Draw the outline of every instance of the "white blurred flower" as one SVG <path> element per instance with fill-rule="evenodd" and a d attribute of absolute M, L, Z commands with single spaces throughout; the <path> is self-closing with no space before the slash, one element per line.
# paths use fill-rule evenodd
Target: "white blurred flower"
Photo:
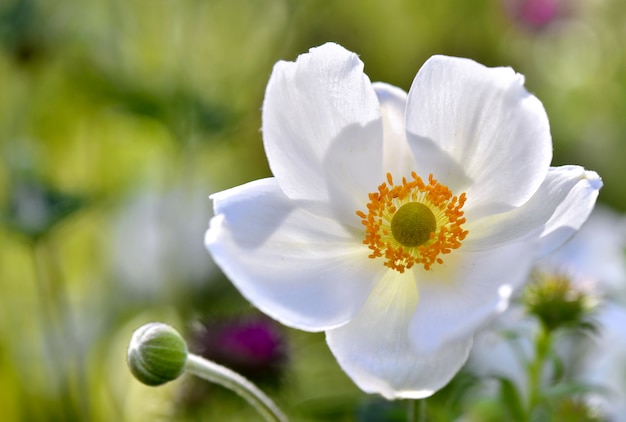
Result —
<path fill-rule="evenodd" d="M 491 321 L 476 334 L 474 343 L 466 367 L 471 373 L 482 379 L 493 379 L 505 378 L 512 382 L 523 397 L 528 397 L 527 372 L 527 363 L 535 357 L 533 340 L 539 331 L 539 325 L 538 321 L 529 317 L 520 305 L 513 305 Z"/>
<path fill-rule="evenodd" d="M 621 299 L 626 301 L 626 261 L 625 257 L 626 245 L 626 218 L 605 207 L 597 206 L 587 221 L 573 238 L 555 252 L 540 262 L 542 266 L 548 268 L 559 268 L 577 275 L 580 282 L 590 282 L 596 294 L 611 297 L 612 300 Z"/>
<path fill-rule="evenodd" d="M 196 234 L 206 228 L 206 216 L 210 211 L 210 203 L 203 189 L 178 187 L 165 192 L 152 188 L 133 196 L 121 207 L 112 227 L 112 256 L 115 279 L 131 294 L 136 298 L 162 298 L 194 286 L 202 286 L 216 269 L 214 265 L 207 257 L 201 240 Z"/>
<path fill-rule="evenodd" d="M 309 331 L 327 331 L 327 342 L 342 367 L 363 391 L 380 393 L 388 398 L 416 398 L 428 396 L 446 384 L 467 359 L 474 331 L 496 312 L 505 308 L 512 291 L 524 281 L 533 262 L 572 235 L 587 218 L 602 183 L 597 174 L 577 166 L 549 167 L 552 147 L 547 117 L 540 101 L 525 90 L 523 77 L 509 68 L 488 68 L 468 59 L 434 56 L 422 66 L 408 94 L 388 84 L 370 82 L 357 55 L 335 44 L 326 44 L 300 56 L 296 62 L 277 62 L 268 84 L 263 109 L 264 145 L 274 177 L 256 181 L 213 195 L 215 213 L 205 243 L 215 260 L 244 296 L 263 311 L 286 325 Z"/>
<path fill-rule="evenodd" d="M 592 408 L 612 422 L 626 422 L 626 308 L 616 304 L 607 302 L 602 305 L 596 317 L 598 328 L 598 335 L 593 337 L 591 347 L 588 349 L 579 371 L 577 379 L 593 387 L 600 388 L 598 392 L 594 391 L 586 395 L 586 400 Z"/>

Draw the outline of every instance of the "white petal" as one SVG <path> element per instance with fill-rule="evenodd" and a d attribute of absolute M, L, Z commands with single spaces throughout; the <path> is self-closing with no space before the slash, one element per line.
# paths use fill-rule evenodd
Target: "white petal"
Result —
<path fill-rule="evenodd" d="M 381 127 L 375 122 L 364 127 L 350 126 L 341 132 L 331 143 L 323 162 L 324 176 L 328 198 L 316 198 L 324 202 L 332 212 L 331 216 L 344 224 L 349 225 L 362 231 L 361 219 L 355 214 L 357 210 L 365 211 L 369 193 L 375 191 L 384 179 L 382 171 L 382 149 L 383 141 Z"/>
<path fill-rule="evenodd" d="M 626 379 L 623 375 L 626 371 L 625 361 L 626 355 L 626 311 L 622 305 L 613 304 L 607 301 L 598 307 L 595 317 L 597 329 L 597 335 L 593 337 L 591 346 L 577 370 L 576 378 L 585 384 L 599 387 L 598 391 L 592 391 L 586 395 L 586 399 L 592 403 L 608 421 L 622 422 L 626 413 Z"/>
<path fill-rule="evenodd" d="M 262 311 L 286 325 L 305 330 L 318 331 L 336 327 L 348 321 L 361 307 L 378 277 L 382 276 L 383 266 L 367 257 L 368 249 L 342 226 L 333 220 L 317 216 L 299 207 L 282 193 L 274 178 L 255 181 L 214 195 L 215 215 L 205 237 L 205 243 L 215 261 L 244 296 Z"/>
<path fill-rule="evenodd" d="M 324 165 L 330 145 L 338 138 L 368 141 L 376 138 L 378 151 L 372 155 L 380 160 L 382 152 L 382 126 L 378 101 L 369 79 L 363 72 L 363 64 L 356 55 L 336 44 L 328 43 L 298 57 L 296 62 L 279 62 L 275 65 L 267 87 L 262 113 L 264 144 L 270 167 L 285 194 L 292 199 L 324 200 L 329 198 L 327 187 L 328 179 Z M 346 156 L 346 162 L 364 167 L 369 163 L 358 163 L 362 156 L 354 157 Z M 379 179 L 379 174 L 374 174 L 375 179 Z"/>
<path fill-rule="evenodd" d="M 465 208 L 477 215 L 505 211 L 526 202 L 545 178 L 551 158 L 551 140 L 548 121 L 544 108 L 538 99 L 527 92 L 523 85 L 523 77 L 509 68 L 488 68 L 471 60 L 441 56 L 434 56 L 425 63 L 418 73 L 409 92 L 406 123 L 410 143 L 422 172 L 432 172 L 435 178 L 449 186 L 457 194 L 465 190 L 468 198 Z M 434 167 L 430 162 L 429 154 L 419 153 L 423 145 L 429 146 L 434 143 L 465 171 L 460 175 L 457 169 L 450 170 Z"/>
<path fill-rule="evenodd" d="M 466 360 L 472 343 L 471 336 L 449 344 L 443 349 L 431 354 L 419 354 L 413 349 L 408 337 L 408 324 L 418 301 L 416 286 L 410 272 L 402 275 L 390 270 L 384 278 L 376 287 L 361 311 L 347 324 L 341 327 L 327 332 L 327 342 L 342 368 L 363 391 L 370 393 L 378 393 L 389 399 L 402 398 L 421 398 L 429 396 L 449 382 Z"/>
<path fill-rule="evenodd" d="M 435 266 L 429 272 L 419 268 L 414 270 L 418 283 L 420 300 L 410 325 L 410 334 L 415 348 L 422 353 L 431 353 L 446 346 L 447 343 L 470 335 L 493 315 L 506 309 L 511 293 L 526 280 L 534 258 L 533 244 L 529 243 L 512 243 L 494 250 L 478 252 L 457 250 L 444 257 L 444 264 Z"/>
<path fill-rule="evenodd" d="M 524 239 L 541 238 L 540 247 L 537 251 L 537 256 L 541 257 L 559 247 L 581 227 L 593 209 L 602 181 L 596 173 L 577 166 L 562 166 L 551 168 L 544 182 L 533 197 L 524 205 L 512 211 L 499 215 L 486 217 L 476 221 L 468 222 L 466 227 L 470 233 L 464 244 L 466 249 L 486 249 L 496 247 L 511 241 L 519 241 Z"/>
<path fill-rule="evenodd" d="M 544 226 L 540 237 L 541 241 L 541 249 L 538 255 L 543 256 L 552 252 L 559 247 L 579 230 L 589 216 L 593 209 L 602 184 L 601 178 L 594 171 L 585 171 L 582 167 L 574 166 L 564 166 L 552 169 L 551 173 L 555 174 L 554 178 L 560 178 L 560 185 L 566 188 L 572 181 L 576 181 L 561 203 L 557 206 L 549 220 Z M 555 192 L 550 196 L 556 196 Z"/>
<path fill-rule="evenodd" d="M 380 104 L 380 108 L 383 121 L 384 155 L 383 173 L 391 173 L 398 181 L 403 177 L 409 177 L 412 171 L 416 171 L 416 164 L 406 139 L 405 120 L 405 113 L 407 98 L 406 92 L 399 88 L 385 83 L 377 82 L 373 84 Z"/>

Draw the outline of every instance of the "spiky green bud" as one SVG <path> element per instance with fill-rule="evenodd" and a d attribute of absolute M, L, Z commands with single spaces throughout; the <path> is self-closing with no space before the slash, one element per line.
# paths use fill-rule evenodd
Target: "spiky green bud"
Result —
<path fill-rule="evenodd" d="M 591 307 L 589 298 L 586 292 L 570 280 L 568 274 L 560 273 L 536 272 L 534 276 L 535 280 L 526 288 L 524 296 L 524 303 L 528 313 L 537 317 L 549 332 L 561 327 L 578 328 L 582 329 L 591 328 L 587 318 Z"/>

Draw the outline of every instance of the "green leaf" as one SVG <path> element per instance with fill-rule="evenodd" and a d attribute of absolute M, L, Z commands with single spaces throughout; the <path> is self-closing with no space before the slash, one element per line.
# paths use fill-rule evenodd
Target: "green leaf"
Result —
<path fill-rule="evenodd" d="M 500 393 L 502 402 L 507 410 L 511 421 L 523 422 L 527 421 L 526 413 L 524 407 L 520 394 L 514 383 L 510 380 L 506 378 L 498 378 L 500 385 Z"/>

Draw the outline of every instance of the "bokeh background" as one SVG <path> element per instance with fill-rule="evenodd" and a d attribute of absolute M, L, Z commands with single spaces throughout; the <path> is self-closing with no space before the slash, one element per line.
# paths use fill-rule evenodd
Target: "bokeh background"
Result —
<path fill-rule="evenodd" d="M 234 394 L 186 377 L 157 389 L 141 385 L 127 372 L 125 350 L 133 330 L 145 322 L 164 321 L 183 332 L 193 350 L 226 362 L 259 383 L 294 420 L 383 420 L 403 420 L 405 408 L 361 393 L 341 371 L 325 346 L 323 334 L 302 333 L 275 325 L 258 314 L 224 278 L 202 246 L 211 213 L 210 193 L 270 175 L 262 145 L 260 113 L 266 83 L 276 60 L 292 60 L 312 47 L 332 40 L 359 54 L 372 81 L 385 81 L 408 90 L 419 67 L 433 53 L 469 57 L 489 66 L 507 65 L 526 76 L 526 87 L 543 102 L 551 122 L 555 164 L 578 164 L 597 171 L 605 180 L 599 201 L 620 213 L 625 212 L 626 114 L 626 3 L 622 0 L 358 0 L 0 0 L 0 420 L 9 421 L 256 420 L 256 415 Z M 444 404 L 458 393 L 449 388 L 434 398 Z"/>

